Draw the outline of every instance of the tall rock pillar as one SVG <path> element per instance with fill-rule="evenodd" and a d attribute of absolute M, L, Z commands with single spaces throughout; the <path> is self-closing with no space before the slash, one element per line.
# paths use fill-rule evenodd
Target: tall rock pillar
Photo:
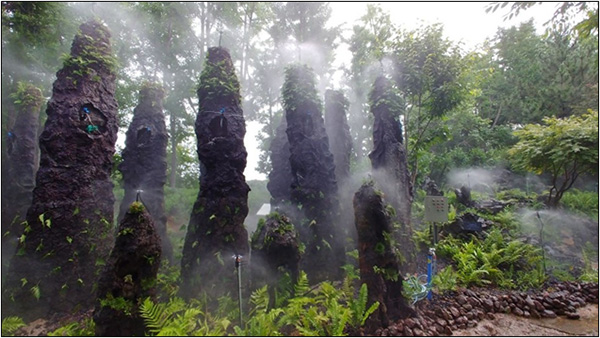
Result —
<path fill-rule="evenodd" d="M 203 167 L 200 179 L 200 190 L 192 212 L 184 244 L 181 271 L 182 280 L 181 291 L 183 296 L 192 297 L 203 291 L 216 298 L 228 292 L 234 295 L 237 288 L 234 255 L 242 255 L 246 260 L 249 249 L 247 232 L 243 223 L 248 211 L 247 201 L 249 189 L 243 173 L 246 165 L 247 152 L 244 145 L 245 123 L 241 106 L 240 87 L 229 52 L 222 47 L 213 47 L 208 50 L 205 66 L 201 75 L 197 92 L 199 100 L 199 110 L 195 125 L 195 129 L 198 142 L 198 155 Z"/>
<path fill-rule="evenodd" d="M 114 206 L 113 185 L 110 177 L 117 134 L 117 103 L 115 97 L 115 61 L 111 50 L 108 30 L 101 22 L 90 21 L 81 25 L 72 45 L 71 54 L 57 74 L 57 79 L 53 85 L 53 92 L 46 111 L 48 117 L 40 141 L 41 158 L 31 205 L 27 213 L 27 223 L 16 253 L 11 262 L 7 284 L 2 297 L 2 315 L 9 313 L 20 315 L 26 320 L 49 315 L 53 313 L 71 313 L 77 309 L 86 309 L 94 304 L 94 287 L 99 271 L 105 262 L 113 243 L 113 218 Z"/>
<path fill-rule="evenodd" d="M 335 279 L 341 277 L 341 267 L 344 261 L 344 237 L 336 226 L 339 215 L 338 189 L 335 177 L 335 167 L 333 157 L 329 149 L 329 143 L 322 114 L 322 104 L 317 94 L 314 72 L 307 66 L 295 65 L 287 68 L 285 80 L 282 91 L 287 124 L 287 134 L 290 152 L 290 165 L 292 174 L 291 193 L 291 202 L 297 206 L 303 217 L 293 222 L 298 225 L 300 237 L 306 246 L 305 258 L 301 264 L 301 268 L 306 271 L 311 282 L 317 282 L 326 279 Z"/>
<path fill-rule="evenodd" d="M 403 107 L 401 99 L 392 82 L 383 76 L 379 76 L 375 81 L 369 97 L 371 111 L 374 115 L 373 136 L 373 150 L 369 155 L 373 170 L 373 176 L 382 188 L 386 198 L 394 208 L 397 214 L 395 218 L 399 223 L 399 229 L 394 230 L 394 235 L 401 248 L 403 259 L 403 267 L 409 268 L 409 272 L 414 270 L 414 245 L 412 241 L 412 228 L 410 223 L 412 199 L 413 197 L 402 134 L 402 126 L 400 120 Z"/>
<path fill-rule="evenodd" d="M 39 161 L 38 150 L 38 134 L 40 110 L 44 100 L 40 89 L 30 84 L 20 84 L 18 90 L 15 94 L 15 104 L 17 108 L 17 115 L 14 126 L 8 132 L 7 139 L 8 147 L 7 162 L 2 164 L 8 167 L 8 179 L 2 183 L 7 185 L 6 192 L 2 195 L 2 253 L 3 262 L 10 259 L 15 252 L 16 247 L 23 230 L 22 222 L 25 220 L 27 211 L 31 204 L 33 191 L 35 184 L 35 176 Z"/>
<path fill-rule="evenodd" d="M 161 238 L 162 253 L 165 258 L 172 260 L 173 249 L 167 234 L 166 218 L 164 207 L 164 188 L 167 178 L 167 172 L 166 150 L 168 139 L 162 103 L 165 91 L 159 85 L 147 83 L 140 90 L 138 106 L 133 111 L 133 118 L 126 135 L 125 148 L 122 155 L 123 160 L 119 166 L 119 170 L 123 173 L 124 191 L 124 197 L 120 206 L 119 220 L 122 220 L 131 203 L 139 199 L 146 207 L 153 219 L 157 232 Z"/>

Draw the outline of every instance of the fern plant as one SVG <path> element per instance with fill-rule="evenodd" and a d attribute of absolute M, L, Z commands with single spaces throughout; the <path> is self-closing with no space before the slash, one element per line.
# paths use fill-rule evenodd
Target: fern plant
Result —
<path fill-rule="evenodd" d="M 2 319 L 2 326 L 1 330 L 2 336 L 13 336 L 16 331 L 20 328 L 25 326 L 25 324 L 23 320 L 19 317 L 13 316 L 9 316 L 11 317 L 6 317 Z"/>
<path fill-rule="evenodd" d="M 202 310 L 203 305 L 198 300 L 187 303 L 180 298 L 174 297 L 167 303 L 155 303 L 149 298 L 145 299 L 140 306 L 140 315 L 144 322 L 150 334 L 157 336 L 221 336 L 226 334 L 231 323 L 229 319 L 214 317 Z"/>
<path fill-rule="evenodd" d="M 366 283 L 363 283 L 360 288 L 358 296 L 355 300 L 352 296 L 349 300 L 349 307 L 351 310 L 351 317 L 349 321 L 350 325 L 356 328 L 363 326 L 366 321 L 371 314 L 377 310 L 380 305 L 378 301 L 374 302 L 371 306 L 367 308 L 368 295 L 368 291 Z"/>

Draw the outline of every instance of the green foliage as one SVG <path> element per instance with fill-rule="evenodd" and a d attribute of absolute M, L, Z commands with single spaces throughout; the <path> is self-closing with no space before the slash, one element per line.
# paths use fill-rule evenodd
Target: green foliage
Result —
<path fill-rule="evenodd" d="M 20 328 L 25 326 L 25 322 L 19 317 L 13 316 L 9 316 L 11 317 L 6 317 L 2 319 L 2 328 L 1 330 L 2 336 L 13 336 L 16 331 Z"/>
<path fill-rule="evenodd" d="M 286 111 L 296 111 L 299 105 L 309 102 L 317 105 L 318 112 L 310 112 L 314 114 L 322 112 L 322 103 L 317 91 L 316 80 L 314 72 L 309 66 L 296 64 L 286 67 L 285 72 L 285 80 L 282 90 L 283 104 Z"/>
<path fill-rule="evenodd" d="M 199 100 L 202 106 L 208 101 L 217 100 L 222 100 L 222 98 L 231 98 L 231 104 L 241 105 L 240 84 L 234 70 L 231 59 L 224 59 L 217 62 L 209 62 L 210 54 L 205 63 L 204 68 L 200 76 L 200 80 L 197 89 Z M 209 53 L 214 52 L 214 50 L 209 50 Z"/>
<path fill-rule="evenodd" d="M 552 181 L 548 197 L 548 205 L 557 206 L 566 190 L 570 189 L 578 176 L 584 173 L 598 173 L 598 111 L 590 111 L 586 114 L 562 119 L 554 118 L 544 118 L 544 126 L 531 124 L 514 133 L 519 137 L 519 141 L 509 152 L 515 168 L 533 172 L 537 174 L 549 173 Z"/>
<path fill-rule="evenodd" d="M 108 293 L 105 298 L 100 299 L 100 303 L 101 307 L 109 307 L 124 314 L 128 316 L 132 316 L 135 310 L 135 305 L 132 300 L 128 300 L 121 296 L 116 298 L 110 293 Z"/>
<path fill-rule="evenodd" d="M 67 336 L 72 337 L 91 336 L 95 336 L 95 324 L 92 318 L 86 318 L 81 322 L 72 322 L 60 327 L 53 331 L 48 332 L 48 336 L 60 336 L 64 337 Z"/>
<path fill-rule="evenodd" d="M 144 300 L 140 306 L 140 315 L 144 322 L 150 334 L 154 336 L 221 336 L 225 335 L 230 324 L 229 318 L 217 318 L 202 310 L 205 305 L 197 300 L 192 300 L 189 304 L 179 297 L 175 297 L 170 299 L 168 303 L 155 303 L 148 298 Z"/>
<path fill-rule="evenodd" d="M 105 67 L 112 73 L 117 72 L 118 63 L 117 59 L 112 53 L 109 45 L 101 40 L 111 35 L 101 22 L 95 21 L 94 24 L 96 33 L 99 35 L 99 39 L 96 39 L 79 31 L 75 39 L 81 41 L 81 49 L 77 55 L 63 55 L 64 63 L 64 67 L 71 69 L 72 74 L 82 77 L 97 73 L 90 71 L 95 67 Z M 93 77 L 92 80 L 100 80 L 99 78 Z"/>
<path fill-rule="evenodd" d="M 352 315 L 349 322 L 351 326 L 357 328 L 363 326 L 366 321 L 371 314 L 377 310 L 380 304 L 376 301 L 367 308 L 368 292 L 367 286 L 364 282 L 360 288 L 359 293 L 357 298 L 350 298 L 349 302 L 349 306 L 352 311 Z"/>
<path fill-rule="evenodd" d="M 598 268 L 593 266 L 594 261 L 597 261 L 598 255 L 598 250 L 594 248 L 591 242 L 586 242 L 586 244 L 582 250 L 582 255 L 584 263 L 584 267 L 582 272 L 578 279 L 583 282 L 589 282 L 598 283 Z"/>
<path fill-rule="evenodd" d="M 40 106 L 43 100 L 42 93 L 40 89 L 30 84 L 23 82 L 18 82 L 16 88 L 18 90 L 9 96 L 14 100 L 14 104 L 25 107 L 31 107 Z"/>
<path fill-rule="evenodd" d="M 144 205 L 141 202 L 135 201 L 130 205 L 129 209 L 129 213 L 136 214 L 142 213 L 145 209 Z"/>
<path fill-rule="evenodd" d="M 481 240 L 474 237 L 468 242 L 463 242 L 450 236 L 442 240 L 438 245 L 438 254 L 452 259 L 456 267 L 456 278 L 464 286 L 476 285 L 493 285 L 505 288 L 518 288 L 537 287 L 543 283 L 545 279 L 544 272 L 537 269 L 542 258 L 539 249 L 518 240 L 513 240 L 504 237 L 500 229 L 496 228 L 490 231 L 485 239 Z"/>
<path fill-rule="evenodd" d="M 434 287 L 438 293 L 443 293 L 447 291 L 454 291 L 457 289 L 458 275 L 454 270 L 452 266 L 448 266 L 441 270 L 437 272 L 435 276 L 433 277 L 432 282 Z"/>
<path fill-rule="evenodd" d="M 565 192 L 561 200 L 561 205 L 569 211 L 584 215 L 593 219 L 598 220 L 598 209 L 599 201 L 597 192 L 583 191 L 576 189 L 572 189 L 571 191 Z"/>

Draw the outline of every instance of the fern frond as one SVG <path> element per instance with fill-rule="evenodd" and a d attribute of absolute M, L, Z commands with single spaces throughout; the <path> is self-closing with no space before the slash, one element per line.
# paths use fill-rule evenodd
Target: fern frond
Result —
<path fill-rule="evenodd" d="M 164 328 L 166 322 L 169 317 L 165 310 L 167 305 L 160 303 L 154 303 L 150 298 L 146 298 L 141 305 L 139 309 L 140 315 L 143 319 L 146 326 L 149 330 L 150 333 L 157 334 Z"/>
<path fill-rule="evenodd" d="M 294 293 L 295 297 L 299 297 L 303 296 L 310 291 L 310 287 L 306 273 L 304 271 L 300 271 L 297 283 L 294 287 Z"/>
<path fill-rule="evenodd" d="M 1 330 L 2 336 L 12 336 L 17 330 L 25 325 L 24 320 L 19 317 L 14 316 L 10 316 L 3 319 L 2 320 L 2 325 Z"/>

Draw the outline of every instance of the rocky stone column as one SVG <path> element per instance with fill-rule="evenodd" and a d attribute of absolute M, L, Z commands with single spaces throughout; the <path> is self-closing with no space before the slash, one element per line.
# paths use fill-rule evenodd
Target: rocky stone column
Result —
<path fill-rule="evenodd" d="M 335 167 L 322 115 L 322 105 L 317 93 L 314 72 L 307 66 L 294 65 L 287 68 L 285 80 L 282 91 L 287 124 L 287 134 L 290 147 L 290 165 L 292 173 L 291 200 L 300 210 L 304 217 L 294 223 L 299 225 L 300 238 L 306 245 L 306 259 L 302 269 L 306 271 L 311 282 L 317 282 L 326 279 L 335 279 L 341 277 L 341 267 L 344 261 L 344 236 L 337 236 L 336 221 L 339 217 L 339 204 L 337 196 L 338 191 L 335 176 Z"/>
<path fill-rule="evenodd" d="M 409 307 L 402 294 L 402 274 L 400 267 L 399 254 L 393 242 L 392 229 L 392 219 L 386 208 L 382 198 L 383 192 L 375 190 L 374 183 L 370 182 L 362 185 L 354 197 L 355 223 L 358 235 L 359 264 L 361 283 L 366 283 L 368 290 L 368 307 L 376 301 L 380 304 L 378 309 L 370 316 L 365 325 L 368 331 L 381 327 L 386 327 L 395 320 L 413 315 L 414 311 Z"/>
<path fill-rule="evenodd" d="M 124 197 L 120 206 L 119 220 L 122 220 L 131 203 L 139 199 L 146 207 L 153 218 L 157 231 L 161 238 L 163 257 L 172 260 L 172 246 L 167 234 L 167 219 L 164 208 L 164 188 L 167 178 L 167 170 L 166 149 L 168 141 L 168 134 L 166 128 L 162 102 L 164 95 L 164 91 L 160 85 L 147 83 L 142 88 L 139 95 L 139 103 L 133 112 L 133 118 L 126 135 L 125 148 L 122 155 L 123 160 L 119 166 L 119 170 L 123 173 L 124 191 Z"/>
<path fill-rule="evenodd" d="M 46 111 L 48 118 L 40 138 L 41 158 L 31 205 L 27 213 L 27 225 L 21 238 L 17 251 L 11 262 L 7 284 L 2 297 L 2 315 L 11 314 L 20 315 L 26 320 L 61 312 L 70 313 L 78 309 L 86 309 L 93 305 L 95 285 L 99 270 L 104 264 L 113 243 L 113 220 L 114 206 L 113 185 L 110 177 L 117 134 L 117 103 L 115 99 L 115 62 L 109 42 L 110 33 L 101 22 L 91 21 L 81 25 L 72 45 L 70 57 L 66 59 L 53 85 L 53 92 Z"/>
<path fill-rule="evenodd" d="M 235 273 L 234 255 L 241 255 L 247 258 L 248 249 L 248 235 L 243 223 L 248 211 L 247 200 L 249 189 L 243 173 L 246 165 L 247 152 L 244 145 L 245 123 L 241 106 L 240 87 L 229 52 L 221 47 L 209 48 L 204 69 L 201 75 L 198 88 L 199 110 L 195 125 L 198 142 L 198 155 L 204 169 L 200 178 L 200 191 L 192 212 L 183 250 L 181 274 L 182 278 L 181 292 L 184 297 L 192 297 L 204 290 L 215 299 L 226 293 L 235 294 L 237 287 L 237 279 Z"/>
<path fill-rule="evenodd" d="M 38 134 L 40 110 L 44 100 L 40 89 L 30 84 L 19 83 L 17 92 L 15 94 L 15 104 L 18 109 L 15 124 L 8 132 L 7 139 L 8 156 L 7 161 L 2 164 L 8 167 L 8 177 L 3 182 L 6 186 L 6 190 L 2 197 L 3 201 L 2 216 L 2 253 L 3 259 L 10 259 L 15 252 L 18 240 L 24 230 L 21 223 L 25 220 L 27 211 L 31 204 L 33 191 L 35 184 L 35 175 L 39 164 L 38 147 Z"/>
<path fill-rule="evenodd" d="M 291 187 L 292 177 L 290 163 L 290 155 L 289 144 L 286 133 L 287 123 L 285 116 L 283 116 L 280 123 L 275 132 L 275 136 L 270 145 L 270 154 L 272 169 L 268 176 L 269 180 L 267 184 L 267 188 L 271 194 L 271 204 L 272 210 L 276 208 L 290 202 L 291 194 Z"/>
<path fill-rule="evenodd" d="M 412 241 L 412 228 L 410 223 L 412 199 L 412 190 L 406 158 L 406 152 L 403 144 L 402 129 L 400 118 L 403 108 L 402 100 L 392 82 L 384 76 L 379 76 L 375 81 L 369 97 L 371 111 L 374 115 L 373 136 L 373 150 L 369 155 L 372 165 L 374 178 L 381 186 L 386 198 L 396 211 L 396 218 L 400 223 L 400 228 L 396 230 L 394 235 L 400 246 L 405 267 L 409 267 L 409 272 L 414 270 L 414 245 Z"/>
<path fill-rule="evenodd" d="M 161 240 L 156 231 L 152 216 L 146 210 L 140 202 L 133 202 L 124 215 L 119 227 L 114 247 L 98 283 L 97 300 L 94 313 L 95 330 L 96 336 L 144 336 L 146 332 L 143 319 L 139 315 L 139 306 L 147 297 L 156 298 L 156 280 L 161 258 Z"/>
<path fill-rule="evenodd" d="M 339 186 L 343 185 L 345 181 L 349 178 L 350 172 L 350 159 L 352 148 L 352 140 L 347 120 L 346 113 L 349 103 L 342 92 L 338 90 L 327 90 L 325 94 L 325 125 L 329 141 L 329 146 L 334 159 L 335 169 L 335 175 Z"/>

